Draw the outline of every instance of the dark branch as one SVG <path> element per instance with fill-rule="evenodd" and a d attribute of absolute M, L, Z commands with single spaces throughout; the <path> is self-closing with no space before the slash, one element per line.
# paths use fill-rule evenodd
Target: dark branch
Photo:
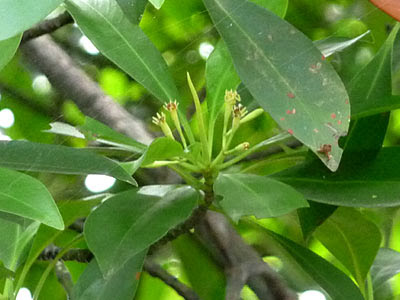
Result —
<path fill-rule="evenodd" d="M 45 34 L 49 34 L 66 25 L 74 22 L 71 16 L 68 12 L 65 12 L 52 19 L 46 20 L 40 23 L 34 27 L 24 32 L 21 42 L 21 44 L 22 44 L 32 39 L 36 38 Z"/>
<path fill-rule="evenodd" d="M 177 278 L 173 276 L 166 271 L 160 266 L 149 259 L 146 260 L 143 267 L 151 276 L 156 277 L 175 290 L 180 295 L 185 299 L 190 300 L 198 300 L 200 299 L 196 293 L 190 288 L 184 284 L 177 280 Z M 93 258 L 93 254 L 89 250 L 85 249 L 72 249 L 63 255 L 62 260 L 65 261 L 74 261 L 86 263 L 91 261 Z M 42 252 L 38 258 L 40 260 L 50 260 L 54 259 L 61 250 L 60 248 L 53 246 L 49 246 Z"/>
<path fill-rule="evenodd" d="M 128 136 L 147 144 L 151 142 L 152 136 L 148 133 L 144 124 L 141 120 L 134 119 L 131 114 L 105 94 L 97 84 L 83 72 L 63 50 L 48 36 L 42 36 L 26 43 L 21 47 L 22 51 L 32 64 L 47 76 L 50 82 L 65 98 L 73 100 L 83 113 L 98 120 L 123 133 Z"/>
<path fill-rule="evenodd" d="M 190 300 L 200 300 L 199 296 L 190 288 L 184 284 L 180 282 L 177 278 L 171 275 L 166 271 L 159 265 L 154 263 L 148 259 L 144 262 L 144 270 L 148 272 L 151 276 L 156 277 L 163 281 L 166 284 L 172 288 L 181 296 L 185 299 Z"/>
<path fill-rule="evenodd" d="M 156 250 L 163 245 L 178 238 L 179 236 L 188 232 L 195 227 L 195 225 L 199 224 L 207 213 L 209 207 L 212 203 L 214 198 L 213 192 L 210 190 L 205 191 L 204 204 L 195 209 L 190 217 L 184 222 L 176 227 L 172 229 L 162 238 L 151 246 L 149 250 L 150 255 Z"/>
<path fill-rule="evenodd" d="M 262 259 L 255 250 L 245 243 L 240 236 L 232 227 L 224 216 L 216 212 L 208 211 L 205 217 L 200 225 L 196 227 L 196 231 L 204 242 L 205 245 L 211 249 L 216 258 L 224 267 L 227 278 L 227 286 L 226 299 L 239 299 L 241 290 L 245 284 L 249 285 L 261 300 L 292 300 L 296 299 L 295 295 L 288 289 L 279 277 Z"/>

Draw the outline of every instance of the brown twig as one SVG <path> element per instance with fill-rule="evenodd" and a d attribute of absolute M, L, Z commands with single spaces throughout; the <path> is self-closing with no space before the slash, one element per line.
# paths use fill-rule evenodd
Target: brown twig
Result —
<path fill-rule="evenodd" d="M 48 20 L 43 21 L 34 27 L 30 29 L 25 31 L 22 38 L 21 43 L 22 44 L 30 40 L 38 37 L 43 35 L 51 33 L 64 26 L 73 23 L 74 21 L 71 16 L 68 12 L 64 12 L 56 17 Z"/>
<path fill-rule="evenodd" d="M 147 272 L 152 276 L 158 278 L 173 289 L 186 300 L 200 300 L 199 296 L 189 287 L 182 283 L 175 277 L 170 274 L 159 265 L 147 258 L 144 263 L 143 269 Z M 93 254 L 89 250 L 85 249 L 72 249 L 63 255 L 62 260 L 65 261 L 74 261 L 86 263 L 90 262 L 93 258 Z M 60 248 L 53 246 L 49 246 L 42 252 L 38 258 L 40 260 L 50 260 L 54 259 L 61 250 Z"/>
<path fill-rule="evenodd" d="M 42 36 L 26 43 L 21 47 L 22 51 L 32 64 L 47 76 L 50 82 L 66 99 L 70 99 L 75 102 L 82 112 L 87 115 L 103 122 L 116 130 L 144 143 L 149 144 L 153 138 L 148 132 L 144 124 L 141 120 L 134 119 L 131 114 L 105 94 L 97 84 L 83 72 L 63 50 L 48 36 Z"/>
<path fill-rule="evenodd" d="M 184 284 L 180 282 L 177 278 L 173 276 L 166 271 L 159 265 L 155 263 L 148 259 L 144 262 L 144 270 L 148 272 L 151 276 L 156 277 L 172 288 L 181 296 L 185 299 L 190 300 L 200 300 L 199 296 L 190 288 Z"/>
<path fill-rule="evenodd" d="M 201 224 L 196 227 L 196 231 L 204 242 L 207 247 L 212 247 L 212 252 L 224 267 L 227 278 L 226 299 L 239 299 L 241 290 L 245 284 L 249 285 L 261 300 L 292 300 L 296 299 L 295 295 L 288 289 L 279 277 L 262 259 L 254 249 L 247 245 L 232 227 L 224 216 L 216 212 L 208 211 Z"/>

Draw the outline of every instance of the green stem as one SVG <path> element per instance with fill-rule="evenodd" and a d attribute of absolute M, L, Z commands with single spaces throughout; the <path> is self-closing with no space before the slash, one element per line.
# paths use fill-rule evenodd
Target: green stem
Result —
<path fill-rule="evenodd" d="M 189 163 L 185 162 L 180 162 L 179 164 L 183 167 L 193 172 L 200 173 L 201 171 L 201 169 L 199 167 Z"/>
<path fill-rule="evenodd" d="M 73 246 L 82 240 L 83 240 L 83 234 L 80 234 L 77 236 L 60 251 L 57 255 L 49 264 L 43 273 L 38 283 L 34 293 L 33 299 L 36 300 L 38 299 L 40 292 L 49 274 L 56 264 L 62 257 L 65 253 L 69 251 Z"/>
<path fill-rule="evenodd" d="M 198 118 L 199 132 L 201 144 L 202 144 L 203 156 L 207 164 L 209 163 L 211 159 L 210 154 L 208 148 L 207 134 L 206 131 L 205 126 L 201 104 L 194 86 L 191 80 L 189 73 L 187 73 L 187 78 L 190 90 L 192 94 Z"/>
<path fill-rule="evenodd" d="M 281 142 L 290 138 L 291 138 L 291 135 L 287 133 L 281 133 L 258 144 L 248 150 L 244 152 L 232 159 L 220 165 L 218 168 L 220 170 L 227 168 L 235 164 L 249 155 L 255 152 L 261 148 L 268 145 L 268 146 Z"/>
<path fill-rule="evenodd" d="M 179 166 L 173 165 L 169 165 L 168 167 L 175 171 L 178 174 L 186 181 L 186 183 L 192 186 L 197 189 L 201 189 L 202 188 L 202 184 L 194 177 L 186 172 L 186 171 L 181 169 Z"/>
<path fill-rule="evenodd" d="M 366 285 L 365 290 L 365 299 L 368 300 L 374 300 L 373 289 L 372 278 L 370 273 L 368 273 Z"/>

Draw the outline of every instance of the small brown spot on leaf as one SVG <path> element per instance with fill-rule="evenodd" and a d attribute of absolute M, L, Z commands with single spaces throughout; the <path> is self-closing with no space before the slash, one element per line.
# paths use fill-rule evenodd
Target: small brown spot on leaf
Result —
<path fill-rule="evenodd" d="M 337 121 L 338 125 L 341 125 L 343 123 L 341 122 L 343 121 L 339 120 Z"/>
<path fill-rule="evenodd" d="M 332 113 L 331 116 L 332 119 L 335 119 L 336 118 L 336 114 L 334 113 Z"/>
<path fill-rule="evenodd" d="M 141 276 L 141 272 L 137 272 L 135 275 L 135 279 L 138 280 L 139 280 Z"/>
<path fill-rule="evenodd" d="M 292 129 L 289 129 L 287 130 L 289 134 L 293 135 L 293 133 L 294 133 Z"/>
<path fill-rule="evenodd" d="M 287 93 L 288 98 L 292 99 L 296 97 L 295 96 L 292 92 L 288 92 L 290 93 Z"/>

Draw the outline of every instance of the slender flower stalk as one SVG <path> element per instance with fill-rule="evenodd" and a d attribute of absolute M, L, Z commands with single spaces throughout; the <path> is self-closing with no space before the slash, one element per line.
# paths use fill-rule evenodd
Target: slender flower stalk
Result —
<path fill-rule="evenodd" d="M 235 103 L 241 101 L 240 95 L 235 91 L 230 90 L 226 90 L 225 93 L 225 99 L 224 97 L 225 102 L 224 119 L 223 132 L 223 136 L 222 145 L 223 149 L 226 149 L 226 136 L 228 125 L 232 111 L 233 107 L 237 104 Z"/>
<path fill-rule="evenodd" d="M 203 157 L 205 158 L 207 165 L 210 161 L 211 157 L 210 158 L 210 153 L 208 149 L 207 132 L 206 134 L 204 119 L 200 101 L 194 86 L 191 80 L 189 73 L 187 73 L 187 78 L 190 90 L 191 91 L 195 106 L 198 118 L 199 130 L 200 140 L 202 145 Z"/>
<path fill-rule="evenodd" d="M 247 109 L 239 103 L 234 106 L 232 110 L 233 119 L 232 122 L 232 126 L 231 131 L 228 137 L 228 139 L 225 146 L 224 151 L 228 148 L 232 140 L 234 135 L 239 127 L 241 123 L 241 119 L 247 114 Z"/>
<path fill-rule="evenodd" d="M 169 126 L 167 122 L 166 121 L 166 117 L 164 113 L 162 112 L 156 114 L 156 117 L 153 116 L 152 118 L 152 122 L 160 127 L 166 137 L 168 137 L 174 140 L 176 140 L 175 139 Z"/>
<path fill-rule="evenodd" d="M 182 130 L 177 111 L 177 108 L 179 104 L 175 99 L 175 101 L 167 103 L 164 104 L 164 108 L 169 111 L 172 120 L 173 120 L 175 127 L 176 127 L 179 134 L 185 150 L 186 148 L 187 150 L 187 144 Z"/>
<path fill-rule="evenodd" d="M 244 142 L 238 145 L 234 148 L 230 150 L 224 152 L 224 154 L 225 156 L 230 155 L 232 155 L 244 152 L 245 151 L 249 150 L 250 146 L 251 145 L 247 142 Z"/>

